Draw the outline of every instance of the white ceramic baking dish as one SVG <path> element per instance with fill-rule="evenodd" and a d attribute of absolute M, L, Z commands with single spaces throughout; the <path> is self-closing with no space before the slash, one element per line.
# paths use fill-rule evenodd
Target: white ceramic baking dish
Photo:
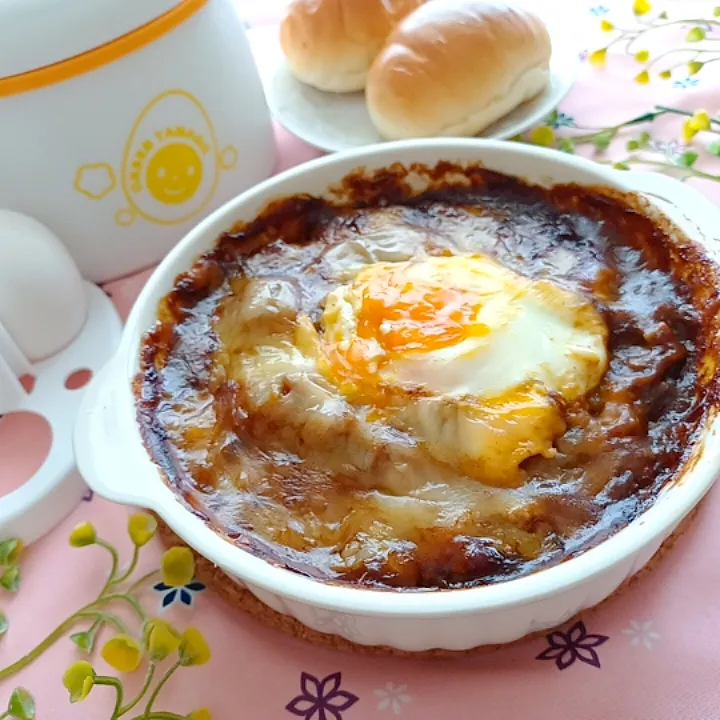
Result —
<path fill-rule="evenodd" d="M 179 503 L 147 455 L 136 424 L 131 382 L 137 371 L 139 346 L 143 333 L 154 324 L 157 303 L 171 288 L 177 274 L 188 269 L 199 254 L 211 248 L 219 235 L 237 222 L 252 220 L 269 200 L 298 193 L 321 194 L 351 171 L 362 166 L 371 171 L 393 163 L 482 162 L 486 167 L 542 185 L 573 182 L 647 194 L 649 215 L 662 211 L 716 260 L 720 260 L 720 242 L 714 235 L 720 227 L 720 211 L 700 194 L 677 181 L 656 174 L 615 171 L 579 157 L 517 143 L 452 139 L 390 143 L 321 158 L 272 178 L 223 206 L 190 232 L 152 275 L 135 305 L 116 356 L 88 389 L 75 434 L 77 462 L 87 482 L 97 493 L 113 501 L 148 508 L 156 512 L 189 545 L 225 571 L 273 609 L 292 616 L 313 629 L 337 634 L 357 643 L 415 651 L 437 648 L 457 650 L 512 641 L 529 633 L 557 626 L 582 610 L 599 603 L 647 563 L 668 536 L 711 487 L 720 463 L 720 419 L 709 418 L 702 442 L 698 444 L 680 482 L 668 485 L 649 510 L 614 536 L 577 557 L 531 575 L 492 586 L 439 592 L 398 593 L 324 584 L 263 561 L 223 539 Z"/>

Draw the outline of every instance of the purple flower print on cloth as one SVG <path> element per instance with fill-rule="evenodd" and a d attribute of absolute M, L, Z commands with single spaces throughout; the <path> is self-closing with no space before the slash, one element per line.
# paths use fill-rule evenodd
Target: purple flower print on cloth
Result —
<path fill-rule="evenodd" d="M 603 635 L 587 633 L 584 622 L 578 620 L 567 632 L 555 631 L 546 636 L 549 647 L 537 656 L 537 660 L 554 660 L 559 670 L 565 670 L 577 660 L 600 669 L 600 659 L 595 649 L 606 642 L 610 638 Z"/>
<path fill-rule="evenodd" d="M 302 694 L 295 697 L 285 708 L 288 712 L 305 720 L 343 720 L 342 713 L 350 708 L 358 701 L 358 697 L 346 691 L 340 689 L 342 678 L 341 671 L 331 674 L 321 680 L 306 672 L 301 672 L 300 683 Z"/>

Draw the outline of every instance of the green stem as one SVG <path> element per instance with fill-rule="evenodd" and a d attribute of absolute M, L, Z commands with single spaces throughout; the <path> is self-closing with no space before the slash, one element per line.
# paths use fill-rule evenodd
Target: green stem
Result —
<path fill-rule="evenodd" d="M 615 28 L 620 34 L 607 46 L 608 48 L 622 41 L 626 41 L 626 53 L 634 54 L 633 47 L 639 40 L 654 31 L 672 26 L 687 24 L 688 25 L 703 25 L 720 26 L 720 21 L 705 19 L 688 19 L 686 20 L 680 20 L 666 21 L 656 24 L 652 22 L 640 28 L 631 29 Z M 679 49 L 693 51 L 692 47 L 684 48 Z"/>
<path fill-rule="evenodd" d="M 108 676 L 96 676 L 94 680 L 94 685 L 102 685 L 111 686 L 116 689 L 116 700 L 114 709 L 110 719 L 114 720 L 118 717 L 118 712 L 122 704 L 123 692 L 122 683 L 116 678 Z"/>
<path fill-rule="evenodd" d="M 5 718 L 9 718 L 10 716 L 9 710 L 0 714 L 0 720 L 5 720 Z"/>
<path fill-rule="evenodd" d="M 656 105 L 655 111 L 649 112 L 619 124 L 602 128 L 595 128 L 577 127 L 572 129 L 587 131 L 578 135 L 571 135 L 569 136 L 575 144 L 581 144 L 593 142 L 597 136 L 606 133 L 616 134 L 621 129 L 635 125 L 650 122 L 666 114 L 673 114 L 691 118 L 695 113 L 679 109 L 660 105 Z M 710 123 L 720 126 L 720 119 L 710 117 Z M 717 132 L 713 130 L 709 132 Z"/>
<path fill-rule="evenodd" d="M 96 620 L 87 632 L 93 632 L 104 622 L 114 626 L 120 633 L 127 634 L 131 634 L 130 630 L 126 624 L 117 616 L 112 613 L 96 612 L 91 613 L 82 613 L 83 616 L 96 616 Z"/>
<path fill-rule="evenodd" d="M 113 716 L 112 720 L 114 720 L 127 713 L 138 704 L 147 691 L 153 679 L 156 667 L 154 663 L 150 665 L 146 674 L 145 680 L 141 689 L 135 698 L 129 703 L 119 708 L 117 714 Z"/>
<path fill-rule="evenodd" d="M 147 573 L 134 583 L 126 590 L 129 595 L 133 593 L 149 580 L 159 574 L 159 570 L 154 570 Z"/>
<path fill-rule="evenodd" d="M 655 161 L 649 160 L 635 156 L 631 156 L 621 161 L 629 165 L 641 165 L 660 168 L 667 170 L 672 170 L 683 174 L 684 177 L 695 177 L 716 182 L 720 182 L 720 175 L 715 175 L 709 174 L 691 167 L 683 167 L 669 162 Z M 599 164 L 612 165 L 619 161 L 613 160 L 596 160 Z"/>
<path fill-rule="evenodd" d="M 134 546 L 133 554 L 130 563 L 127 568 L 112 584 L 118 584 L 128 579 L 132 574 L 136 568 L 139 557 L 139 546 Z"/>
<path fill-rule="evenodd" d="M 0 681 L 25 668 L 35 660 L 66 633 L 75 623 L 82 612 L 92 606 L 88 606 L 77 613 L 69 617 L 47 636 L 43 641 L 27 654 L 16 662 L 0 671 Z"/>
<path fill-rule="evenodd" d="M 148 714 L 144 714 L 136 716 L 131 720 L 187 720 L 187 718 L 183 716 L 169 712 L 158 711 Z"/>
<path fill-rule="evenodd" d="M 663 111 L 667 113 L 679 115 L 687 117 L 693 117 L 694 113 L 692 112 L 679 109 L 662 106 L 658 105 L 656 108 Z M 720 125 L 720 120 L 710 116 L 710 123 L 713 124 Z"/>
<path fill-rule="evenodd" d="M 129 630 L 126 624 L 116 616 L 112 614 L 95 611 L 79 611 L 74 615 L 75 620 L 78 620 L 86 618 L 95 618 L 95 620 L 87 632 L 94 632 L 104 621 L 116 627 L 119 632 L 129 634 Z"/>
<path fill-rule="evenodd" d="M 100 593 L 101 597 L 113 583 L 116 575 L 119 563 L 119 559 L 117 551 L 111 544 L 99 538 L 95 541 L 97 545 L 104 548 L 111 554 L 112 562 L 111 570 L 105 583 Z"/>
<path fill-rule="evenodd" d="M 146 707 L 145 712 L 143 717 L 147 720 L 151 717 L 152 707 L 160 692 L 164 686 L 173 674 L 180 666 L 180 662 L 176 661 L 166 672 L 160 680 L 148 700 Z"/>
<path fill-rule="evenodd" d="M 613 126 L 601 128 L 591 128 L 579 126 L 573 129 L 586 131 L 586 134 L 573 137 L 573 140 L 581 142 L 592 140 L 596 135 L 607 132 L 616 132 L 626 127 L 653 121 L 657 118 L 669 112 L 673 112 L 673 109 L 657 106 L 655 111 L 645 113 L 641 115 Z"/>
<path fill-rule="evenodd" d="M 703 172 L 692 167 L 684 167 L 665 162 L 648 160 L 633 156 L 623 161 L 629 164 L 638 164 L 667 169 L 672 169 L 676 171 L 702 179 L 710 180 L 716 182 L 720 181 L 720 175 L 715 175 Z"/>
<path fill-rule="evenodd" d="M 117 600 L 121 600 L 128 603 L 133 608 L 140 620 L 144 621 L 146 619 L 146 615 L 144 611 L 137 600 L 128 593 L 110 593 L 99 598 L 96 604 L 105 604 L 105 603 Z"/>
<path fill-rule="evenodd" d="M 146 619 L 145 614 L 135 599 L 123 594 L 115 594 L 99 598 L 80 609 L 75 613 L 67 618 L 31 651 L 14 663 L 0 671 L 0 681 L 20 671 L 33 662 L 64 635 L 78 620 L 87 617 L 97 617 L 98 606 L 109 600 L 120 599 L 127 601 L 135 608 L 142 620 Z M 108 619 L 115 624 L 114 620 L 119 620 L 114 615 L 106 614 Z M 123 629 L 127 631 L 127 627 L 123 624 Z"/>

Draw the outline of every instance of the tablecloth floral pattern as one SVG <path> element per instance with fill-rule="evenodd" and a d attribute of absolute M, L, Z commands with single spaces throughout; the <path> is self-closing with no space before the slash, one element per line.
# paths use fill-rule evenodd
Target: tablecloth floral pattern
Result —
<path fill-rule="evenodd" d="M 198 626 L 211 645 L 212 659 L 185 676 L 171 678 L 160 695 L 164 709 L 182 715 L 204 706 L 215 720 L 291 720 L 366 720 L 389 717 L 437 720 L 444 718 L 572 720 L 675 720 L 720 718 L 720 563 L 715 552 L 720 511 L 720 492 L 712 492 L 689 529 L 656 568 L 631 589 L 563 628 L 497 651 L 444 660 L 414 660 L 335 653 L 285 636 L 226 606 L 194 578 L 178 586 L 158 579 L 142 588 L 141 601 L 149 613 L 170 620 L 178 627 Z M 621 128 L 608 139 L 562 150 L 586 152 L 607 144 L 609 162 L 624 163 L 629 153 L 650 152 L 654 161 L 667 161 L 700 190 L 720 202 L 720 185 L 712 180 L 720 170 L 711 142 L 698 137 L 720 110 L 720 63 L 698 71 L 685 60 L 668 80 L 636 78 L 652 56 L 637 46 L 624 56 L 608 55 L 605 70 L 598 70 L 589 59 L 631 15 L 629 2 L 591 2 L 584 10 L 587 25 L 583 72 L 575 88 L 534 139 L 552 145 L 584 126 L 610 128 L 662 106 L 674 109 L 653 122 L 650 138 L 640 125 L 629 136 Z M 107 578 L 107 556 L 103 547 L 71 548 L 66 540 L 75 525 L 88 520 L 129 559 L 132 547 L 126 531 L 130 509 L 108 503 L 88 492 L 79 508 L 58 529 L 26 551 L 22 561 L 22 588 L 18 594 L 3 594 L 0 604 L 10 626 L 0 641 L 0 666 L 8 665 L 40 642 L 61 620 L 95 597 Z M 64 637 L 25 670 L 0 682 L 0 707 L 18 685 L 34 694 L 39 720 L 101 720 L 113 716 L 113 694 L 94 691 L 83 703 L 70 705 L 62 680 L 66 667 L 85 656 Z M 251 27 L 260 63 L 268 49 L 283 0 L 238 0 Z M 320 154 L 277 128 L 281 167 L 291 166 Z M 105 287 L 124 316 L 149 273 L 143 273 Z M 713 18 L 713 3 L 669 0 L 665 6 L 688 17 Z M 140 573 L 160 565 L 163 548 L 155 538 L 143 550 Z M 711 23 L 702 25 L 703 40 L 720 41 L 720 27 Z M 124 682 L 130 693 L 139 688 L 142 673 L 131 673 Z M 92 660 L 99 673 L 109 669 L 102 656 Z M 700 158 L 688 142 L 705 147 Z M 12 456 L 0 462 L 12 467 Z M 683 34 L 699 25 L 692 21 Z"/>

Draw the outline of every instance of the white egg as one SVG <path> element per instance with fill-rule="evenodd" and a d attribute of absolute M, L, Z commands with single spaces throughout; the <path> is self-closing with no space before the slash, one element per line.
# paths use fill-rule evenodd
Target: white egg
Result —
<path fill-rule="evenodd" d="M 351 282 L 330 293 L 322 319 L 324 332 L 320 338 L 320 369 L 352 402 L 376 406 L 379 417 L 419 439 L 437 460 L 454 465 L 465 474 L 493 484 L 514 485 L 522 481 L 519 465 L 533 455 L 553 456 L 553 442 L 565 429 L 560 397 L 568 402 L 591 391 L 600 381 L 607 367 L 607 326 L 591 302 L 548 281 L 529 279 L 483 256 L 430 257 L 401 263 L 378 263 L 364 267 Z"/>
<path fill-rule="evenodd" d="M 52 231 L 35 219 L 12 211 L 0 209 L 0 321 L 22 353 L 31 361 L 42 360 L 57 353 L 69 344 L 81 331 L 87 316 L 87 299 L 82 278 L 77 267 L 66 248 Z"/>

